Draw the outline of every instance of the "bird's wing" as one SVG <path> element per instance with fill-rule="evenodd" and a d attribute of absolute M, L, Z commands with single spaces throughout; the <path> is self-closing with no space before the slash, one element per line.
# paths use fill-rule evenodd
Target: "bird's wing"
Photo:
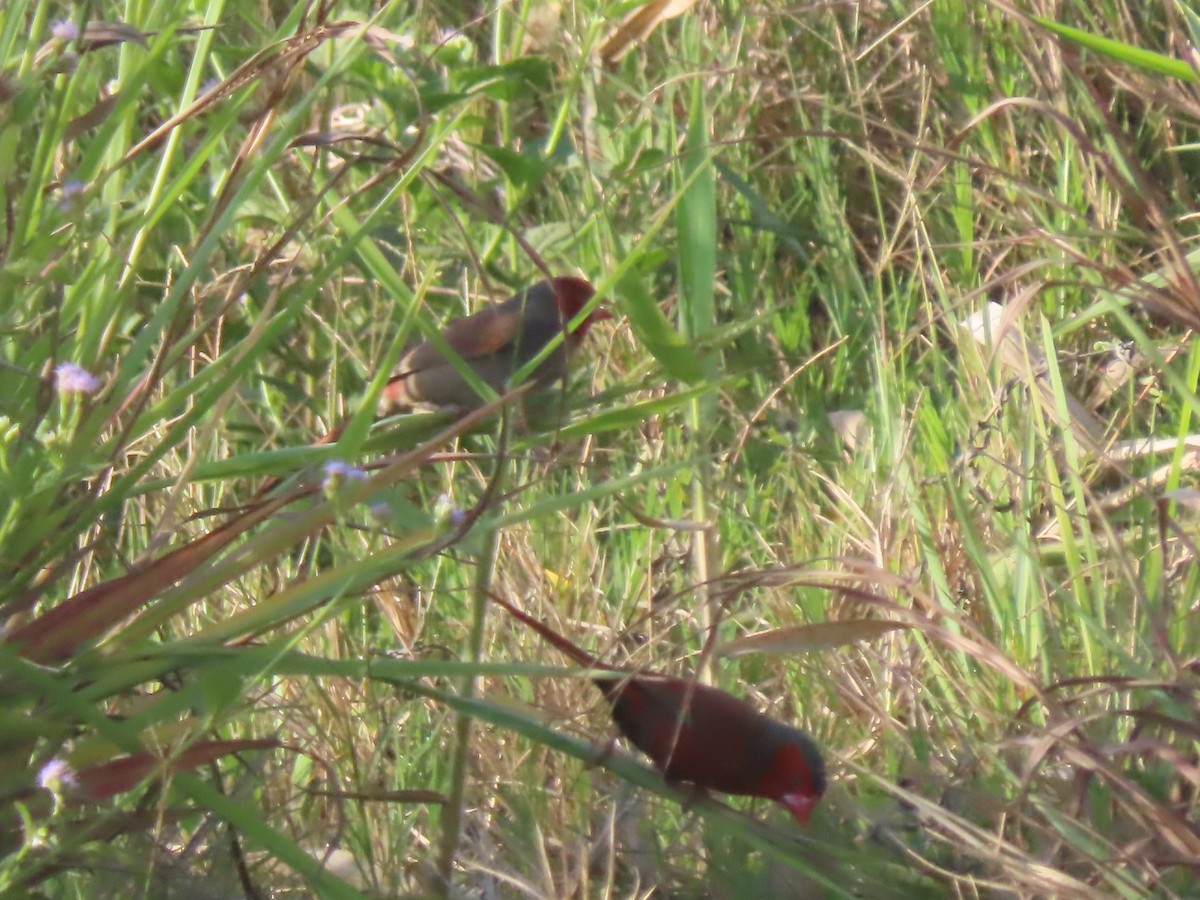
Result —
<path fill-rule="evenodd" d="M 513 342 L 516 337 L 520 318 L 512 312 L 493 306 L 471 316 L 452 321 L 441 334 L 450 346 L 463 359 L 479 358 L 495 353 Z M 431 342 L 425 341 L 413 348 L 402 360 L 402 366 L 397 375 L 402 375 L 445 363 L 445 357 Z"/>

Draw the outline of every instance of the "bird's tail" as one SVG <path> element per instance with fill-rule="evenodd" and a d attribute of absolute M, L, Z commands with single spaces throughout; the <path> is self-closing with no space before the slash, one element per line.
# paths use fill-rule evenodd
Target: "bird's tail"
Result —
<path fill-rule="evenodd" d="M 541 621 L 524 612 L 508 601 L 494 593 L 488 592 L 488 597 L 512 616 L 536 632 L 547 642 L 582 666 L 592 669 L 600 669 L 610 671 L 620 671 L 613 667 L 604 664 Z"/>

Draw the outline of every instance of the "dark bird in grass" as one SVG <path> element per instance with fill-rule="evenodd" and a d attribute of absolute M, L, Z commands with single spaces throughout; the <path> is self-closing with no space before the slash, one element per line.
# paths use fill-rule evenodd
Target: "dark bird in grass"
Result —
<path fill-rule="evenodd" d="M 803 731 L 765 715 L 746 702 L 724 691 L 688 680 L 653 674 L 630 673 L 605 665 L 544 624 L 498 596 L 491 595 L 491 599 L 581 666 L 614 672 L 592 678 L 610 704 L 612 717 L 622 735 L 652 760 L 669 782 L 688 783 L 696 788 L 729 794 L 768 798 L 786 807 L 800 824 L 806 824 L 827 785 L 823 760 L 814 740 Z"/>
<path fill-rule="evenodd" d="M 565 339 L 534 370 L 530 379 L 539 390 L 566 379 L 571 358 L 579 348 L 592 324 L 613 318 L 605 309 L 597 308 L 569 331 L 570 323 L 596 293 L 593 287 L 585 278 L 559 277 L 539 282 L 504 301 L 471 316 L 451 321 L 441 333 L 447 344 L 477 377 L 499 394 L 504 392 L 512 375 L 541 352 L 556 335 L 563 334 Z M 483 405 L 482 396 L 440 350 L 427 340 L 407 350 L 384 389 L 379 406 L 383 413 L 419 405 L 467 410 Z"/>
<path fill-rule="evenodd" d="M 599 307 L 571 328 L 572 321 L 595 295 L 593 286 L 583 278 L 564 276 L 541 281 L 502 302 L 468 317 L 453 320 L 440 332 L 447 345 L 461 358 L 461 363 L 499 395 L 509 390 L 511 377 L 561 333 L 564 338 L 533 371 L 529 379 L 539 391 L 567 378 L 570 362 L 593 324 L 613 318 L 611 313 Z M 463 413 L 484 406 L 484 398 L 434 344 L 426 340 L 407 349 L 382 392 L 378 413 L 387 414 L 418 406 Z M 347 419 L 326 432 L 315 444 L 326 445 L 339 441 L 348 424 Z M 272 478 L 258 490 L 256 501 L 277 487 L 281 479 Z"/>

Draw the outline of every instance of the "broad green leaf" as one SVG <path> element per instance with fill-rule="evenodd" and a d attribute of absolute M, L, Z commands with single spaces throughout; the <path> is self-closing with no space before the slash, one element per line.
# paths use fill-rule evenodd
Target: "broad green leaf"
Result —
<path fill-rule="evenodd" d="M 673 329 L 639 276 L 633 272 L 628 272 L 619 281 L 619 291 L 623 301 L 622 307 L 637 339 L 663 366 L 668 375 L 679 380 L 694 384 L 704 378 L 701 362 L 694 349 L 694 345 L 685 340 L 683 336 Z"/>
<path fill-rule="evenodd" d="M 1033 20 L 1048 30 L 1081 46 L 1137 68 L 1192 83 L 1198 79 L 1194 69 L 1186 63 L 1168 56 L 1134 46 L 1123 42 L 1100 36 L 1038 16 L 1032 16 Z"/>

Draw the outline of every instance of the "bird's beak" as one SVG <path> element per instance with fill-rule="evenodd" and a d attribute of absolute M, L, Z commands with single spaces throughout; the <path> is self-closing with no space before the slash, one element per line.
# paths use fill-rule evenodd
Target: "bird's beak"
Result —
<path fill-rule="evenodd" d="M 779 800 L 793 815 L 799 824 L 803 825 L 807 824 L 819 800 L 819 796 L 794 792 L 790 792 L 782 795 Z"/>
<path fill-rule="evenodd" d="M 597 307 L 588 317 L 588 322 L 591 323 L 599 322 L 613 319 L 614 315 L 610 312 L 602 307 Z"/>

